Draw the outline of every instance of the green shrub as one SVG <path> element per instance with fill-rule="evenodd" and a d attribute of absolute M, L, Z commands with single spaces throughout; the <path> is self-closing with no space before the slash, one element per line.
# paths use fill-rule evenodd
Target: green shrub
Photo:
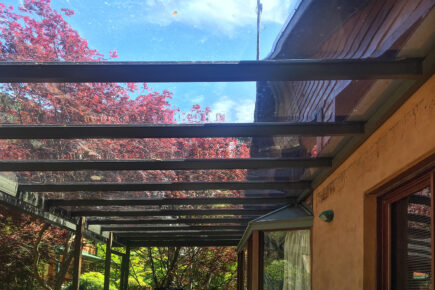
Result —
<path fill-rule="evenodd" d="M 102 273 L 96 272 L 88 272 L 83 274 L 82 274 L 80 278 L 80 290 L 103 290 L 104 286 L 104 276 Z M 72 286 L 70 282 L 64 290 L 68 290 L 72 289 Z M 115 290 L 117 289 L 112 283 L 109 287 L 110 290 Z"/>

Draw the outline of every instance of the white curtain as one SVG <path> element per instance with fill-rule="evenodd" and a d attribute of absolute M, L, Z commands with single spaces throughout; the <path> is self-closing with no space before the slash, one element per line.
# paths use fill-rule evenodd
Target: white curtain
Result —
<path fill-rule="evenodd" d="M 295 230 L 287 232 L 285 239 L 284 250 L 284 257 L 286 266 L 284 270 L 284 277 L 283 290 L 310 290 L 310 272 L 311 268 L 310 247 L 310 230 Z"/>

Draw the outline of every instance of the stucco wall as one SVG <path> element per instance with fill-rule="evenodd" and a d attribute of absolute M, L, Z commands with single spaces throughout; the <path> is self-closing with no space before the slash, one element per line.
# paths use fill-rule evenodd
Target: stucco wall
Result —
<path fill-rule="evenodd" d="M 395 177 L 417 163 L 435 153 L 435 76 L 431 77 L 405 104 L 371 136 L 330 176 L 314 191 L 314 209 L 315 217 L 313 225 L 313 289 L 375 289 L 376 270 L 376 197 L 367 194 L 374 189 Z M 318 218 L 319 213 L 327 209 L 333 209 L 335 214 L 334 220 L 330 223 L 325 223 Z"/>

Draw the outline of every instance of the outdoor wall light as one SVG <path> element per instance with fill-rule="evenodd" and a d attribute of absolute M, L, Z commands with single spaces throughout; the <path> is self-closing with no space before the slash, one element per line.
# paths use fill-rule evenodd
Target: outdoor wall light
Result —
<path fill-rule="evenodd" d="M 332 210 L 326 210 L 322 212 L 321 212 L 319 216 L 320 219 L 325 222 L 331 222 L 333 220 L 334 216 L 334 211 Z"/>

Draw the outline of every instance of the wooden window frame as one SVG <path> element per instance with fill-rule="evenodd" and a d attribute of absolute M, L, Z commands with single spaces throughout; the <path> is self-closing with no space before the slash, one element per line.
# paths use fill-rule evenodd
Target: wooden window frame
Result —
<path fill-rule="evenodd" d="M 391 290 L 391 224 L 391 204 L 412 194 L 427 187 L 430 187 L 431 197 L 431 239 L 432 261 L 431 265 L 432 277 L 432 285 L 435 285 L 434 273 L 435 273 L 434 253 L 435 245 L 435 217 L 434 213 L 435 205 L 435 168 L 432 168 L 421 175 L 416 177 L 411 180 L 404 178 L 408 181 L 390 190 L 378 198 L 378 278 L 378 289 L 383 290 Z"/>
<path fill-rule="evenodd" d="M 259 267 L 258 276 L 259 290 L 264 290 L 264 237 L 264 233 L 267 232 L 277 232 L 286 231 L 284 232 L 303 230 L 309 230 L 310 234 L 310 285 L 312 285 L 312 281 L 313 279 L 312 275 L 313 265 L 313 234 L 312 227 L 302 227 L 300 228 L 293 228 L 277 229 L 263 230 L 259 231 L 259 257 Z"/>

